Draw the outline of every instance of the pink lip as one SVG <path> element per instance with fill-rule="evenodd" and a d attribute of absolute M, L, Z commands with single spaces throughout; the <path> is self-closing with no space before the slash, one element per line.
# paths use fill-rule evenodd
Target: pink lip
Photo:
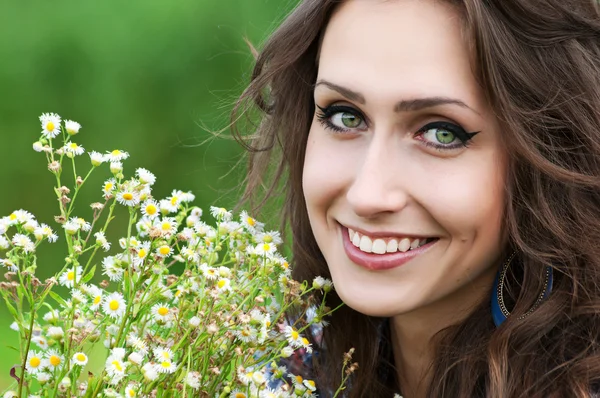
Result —
<path fill-rule="evenodd" d="M 379 254 L 365 253 L 353 245 L 349 238 L 348 229 L 340 225 L 344 249 L 349 259 L 358 265 L 371 270 L 385 270 L 395 268 L 403 265 L 414 258 L 430 249 L 440 239 L 437 239 L 418 248 L 405 252 L 399 252 L 384 254 Z"/>

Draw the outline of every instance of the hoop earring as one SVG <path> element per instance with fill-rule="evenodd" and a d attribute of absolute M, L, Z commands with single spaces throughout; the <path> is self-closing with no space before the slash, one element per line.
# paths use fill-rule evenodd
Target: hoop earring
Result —
<path fill-rule="evenodd" d="M 510 313 L 506 307 L 503 296 L 504 280 L 509 266 L 516 254 L 514 251 L 509 257 L 497 274 L 494 283 L 491 300 L 491 308 L 492 316 L 495 326 L 498 327 L 510 316 Z M 533 312 L 550 294 L 552 290 L 553 278 L 553 274 L 552 267 L 547 267 L 545 275 L 544 287 L 533 306 L 523 315 L 519 316 L 518 320 L 522 320 Z"/>

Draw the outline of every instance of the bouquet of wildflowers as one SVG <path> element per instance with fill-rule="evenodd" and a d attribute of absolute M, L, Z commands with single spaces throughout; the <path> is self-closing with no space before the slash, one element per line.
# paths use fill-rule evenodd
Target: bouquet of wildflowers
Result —
<path fill-rule="evenodd" d="M 291 280 L 288 262 L 276 250 L 282 238 L 243 211 L 238 218 L 225 208 L 211 207 L 212 225 L 202 221 L 203 211 L 191 205 L 193 194 L 176 190 L 166 199 L 158 200 L 151 195 L 155 177 L 149 170 L 137 169 L 134 176 L 126 177 L 122 163 L 129 155 L 120 149 L 105 153 L 89 152 L 89 168 L 81 178 L 74 159 L 86 153 L 83 147 L 72 140 L 82 127 L 53 113 L 40 116 L 43 131 L 32 149 L 46 156 L 49 171 L 54 175 L 60 214 L 55 217 L 57 232 L 25 210 L 17 210 L 0 219 L 0 263 L 6 268 L 5 281 L 0 283 L 0 292 L 15 322 L 10 326 L 20 335 L 20 362 L 11 369 L 15 383 L 4 397 L 169 397 L 177 395 L 193 397 L 310 397 L 315 395 L 315 383 L 287 371 L 280 360 L 300 349 L 311 352 L 312 346 L 302 333 L 309 327 L 322 327 L 331 311 L 321 299 L 313 300 L 314 292 L 325 297 L 332 287 L 331 281 L 321 278 L 301 283 Z M 36 277 L 38 247 L 41 243 L 63 241 L 67 249 L 62 268 L 54 277 L 42 281 Z M 100 202 L 91 204 L 93 216 L 88 221 L 74 213 L 76 198 L 91 174 L 105 167 L 108 178 L 103 184 Z M 129 220 L 120 240 L 114 245 L 106 238 L 117 206 L 126 207 Z M 284 314 L 292 308 L 302 315 L 292 324 L 285 321 Z M 64 173 L 74 183 L 70 188 L 66 186 Z M 104 279 L 97 284 L 91 282 L 100 273 Z M 173 273 L 174 264 L 182 271 Z M 279 382 L 269 384 L 267 377 Z"/>

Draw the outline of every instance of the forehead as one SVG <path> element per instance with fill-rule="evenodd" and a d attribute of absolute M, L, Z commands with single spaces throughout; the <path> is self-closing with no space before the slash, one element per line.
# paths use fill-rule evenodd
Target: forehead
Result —
<path fill-rule="evenodd" d="M 370 96 L 385 98 L 388 94 L 395 102 L 399 96 L 444 95 L 455 97 L 459 96 L 475 105 L 481 99 L 470 62 L 471 57 L 462 30 L 462 23 L 458 11 L 446 2 L 433 0 L 346 0 L 334 12 L 324 34 L 319 59 L 319 77 L 350 87 L 365 94 L 368 102 Z"/>

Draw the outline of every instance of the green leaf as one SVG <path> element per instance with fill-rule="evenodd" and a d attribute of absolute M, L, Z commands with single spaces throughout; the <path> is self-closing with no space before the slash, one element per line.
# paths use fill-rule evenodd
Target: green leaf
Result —
<path fill-rule="evenodd" d="M 68 307 L 66 302 L 61 296 L 54 292 L 50 291 L 49 293 L 52 298 L 59 304 L 64 308 Z"/>
<path fill-rule="evenodd" d="M 96 267 L 96 265 L 94 265 L 90 271 L 82 278 L 81 283 L 86 283 L 90 281 L 94 275 Z"/>
<path fill-rule="evenodd" d="M 6 297 L 5 298 L 5 302 L 8 309 L 11 314 L 15 319 L 19 319 L 18 314 L 14 306 L 10 303 Z"/>

